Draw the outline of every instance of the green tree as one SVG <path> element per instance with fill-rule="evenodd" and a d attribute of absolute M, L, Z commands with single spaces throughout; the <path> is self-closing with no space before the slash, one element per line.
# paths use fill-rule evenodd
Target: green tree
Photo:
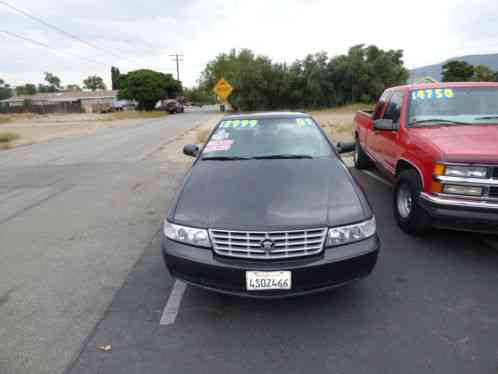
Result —
<path fill-rule="evenodd" d="M 94 75 L 95 76 L 90 76 L 86 79 L 83 82 L 85 90 L 86 89 L 88 89 L 92 91 L 101 90 L 105 90 L 106 86 L 102 78 L 98 76 Z"/>
<path fill-rule="evenodd" d="M 35 84 L 26 84 L 22 86 L 16 86 L 15 90 L 17 95 L 35 95 L 37 92 L 37 88 Z"/>
<path fill-rule="evenodd" d="M 469 81 L 473 79 L 474 73 L 474 66 L 464 61 L 453 60 L 446 63 L 442 66 L 443 71 L 443 75 L 442 80 L 445 82 L 450 82 Z"/>
<path fill-rule="evenodd" d="M 221 77 L 227 79 L 234 89 L 228 101 L 238 110 L 252 110 L 332 107 L 355 101 L 375 101 L 387 87 L 406 83 L 409 74 L 402 61 L 403 54 L 402 50 L 382 50 L 375 46 L 358 45 L 351 48 L 347 55 L 341 55 L 330 59 L 324 51 L 307 56 L 302 60 L 298 60 L 290 65 L 274 63 L 267 57 L 255 55 L 252 51 L 244 49 L 239 52 L 234 50 L 218 56 L 206 66 L 201 76 L 200 86 L 210 90 Z"/>
<path fill-rule="evenodd" d="M 55 87 L 50 85 L 38 84 L 37 91 L 39 93 L 51 93 L 56 92 L 59 90 Z"/>
<path fill-rule="evenodd" d="M 82 89 L 79 85 L 75 84 L 70 84 L 65 87 L 65 91 L 72 92 L 77 92 L 82 91 Z"/>
<path fill-rule="evenodd" d="M 0 78 L 0 100 L 4 100 L 9 98 L 13 96 L 13 93 L 11 88 L 10 85 L 6 84 L 4 80 Z"/>
<path fill-rule="evenodd" d="M 120 70 L 116 67 L 112 66 L 114 67 L 111 67 L 111 76 L 112 86 L 112 90 L 118 90 L 119 88 L 120 81 L 121 75 Z"/>
<path fill-rule="evenodd" d="M 200 105 L 214 104 L 215 102 L 214 94 L 205 86 L 198 85 L 192 88 L 183 88 L 183 95 L 186 101 L 194 104 L 195 105 Z"/>
<path fill-rule="evenodd" d="M 61 82 L 60 78 L 56 76 L 51 73 L 45 72 L 45 76 L 44 80 L 49 83 L 50 86 L 54 88 L 54 91 L 60 89 L 61 83 Z"/>
<path fill-rule="evenodd" d="M 180 82 L 175 80 L 171 74 L 165 74 L 158 72 L 144 69 L 130 72 L 120 78 L 120 84 L 119 99 L 136 100 L 139 104 L 139 108 L 145 110 L 153 110 L 157 102 L 163 99 L 177 97 L 182 91 L 182 87 Z"/>
<path fill-rule="evenodd" d="M 477 81 L 485 82 L 488 81 L 493 82 L 498 80 L 498 72 L 492 70 L 489 66 L 485 65 L 478 65 L 474 67 L 474 75 L 472 79 L 472 80 Z"/>

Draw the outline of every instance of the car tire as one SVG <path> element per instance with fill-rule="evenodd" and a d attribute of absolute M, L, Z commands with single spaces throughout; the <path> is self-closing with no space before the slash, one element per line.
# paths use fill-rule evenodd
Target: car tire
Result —
<path fill-rule="evenodd" d="M 429 215 L 418 203 L 419 197 L 422 190 L 422 183 L 416 170 L 408 170 L 401 173 L 394 188 L 393 210 L 396 221 L 399 227 L 404 231 L 413 235 L 421 235 L 431 230 L 431 220 Z"/>
<path fill-rule="evenodd" d="M 357 137 L 356 141 L 354 153 L 353 157 L 354 161 L 354 164 L 355 168 L 360 170 L 363 169 L 368 169 L 372 164 L 372 163 L 369 157 L 363 150 L 361 146 L 358 138 Z"/>

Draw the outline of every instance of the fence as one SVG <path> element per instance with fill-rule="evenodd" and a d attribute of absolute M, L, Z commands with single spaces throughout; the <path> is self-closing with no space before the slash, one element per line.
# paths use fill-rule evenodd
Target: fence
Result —
<path fill-rule="evenodd" d="M 83 113 L 84 111 L 81 101 L 75 102 L 62 102 L 39 104 L 34 104 L 27 102 L 20 106 L 15 106 L 9 105 L 4 104 L 0 106 L 0 113 L 33 113 L 40 114 L 63 113 Z"/>

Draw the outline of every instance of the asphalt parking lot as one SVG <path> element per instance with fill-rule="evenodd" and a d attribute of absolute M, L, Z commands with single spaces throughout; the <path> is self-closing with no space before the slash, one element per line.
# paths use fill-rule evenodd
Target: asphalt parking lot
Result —
<path fill-rule="evenodd" d="M 496 289 L 498 282 L 498 251 L 491 242 L 483 240 L 480 235 L 460 232 L 436 231 L 425 237 L 412 237 L 400 231 L 393 219 L 390 187 L 369 175 L 353 171 L 367 193 L 376 213 L 382 249 L 377 268 L 369 278 L 326 293 L 282 300 L 259 300 L 220 295 L 175 282 L 166 271 L 160 253 L 161 231 L 156 234 L 114 298 L 110 306 L 85 343 L 81 352 L 69 367 L 66 373 L 276 373 L 326 372 L 331 373 L 498 373 L 498 301 Z M 111 345 L 111 351 L 103 352 L 97 347 Z"/>

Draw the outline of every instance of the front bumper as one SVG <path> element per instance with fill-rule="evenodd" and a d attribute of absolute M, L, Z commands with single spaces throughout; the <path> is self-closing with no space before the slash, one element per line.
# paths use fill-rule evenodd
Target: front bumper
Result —
<path fill-rule="evenodd" d="M 426 193 L 420 193 L 419 203 L 428 213 L 432 218 L 434 226 L 442 228 L 481 232 L 488 233 L 498 233 L 498 202 L 483 201 L 453 198 L 440 197 Z"/>
<path fill-rule="evenodd" d="M 173 276 L 194 285 L 220 292 L 255 297 L 280 297 L 293 296 L 326 290 L 369 275 L 376 265 L 380 244 L 379 240 L 376 236 L 360 242 L 324 250 L 321 254 L 315 256 L 296 259 L 276 260 L 250 260 L 227 258 L 216 255 L 212 250 L 194 247 L 163 238 L 162 251 L 166 266 Z M 245 272 L 249 270 L 260 271 L 272 271 L 287 270 L 292 272 L 292 290 L 272 291 L 246 291 Z"/>

